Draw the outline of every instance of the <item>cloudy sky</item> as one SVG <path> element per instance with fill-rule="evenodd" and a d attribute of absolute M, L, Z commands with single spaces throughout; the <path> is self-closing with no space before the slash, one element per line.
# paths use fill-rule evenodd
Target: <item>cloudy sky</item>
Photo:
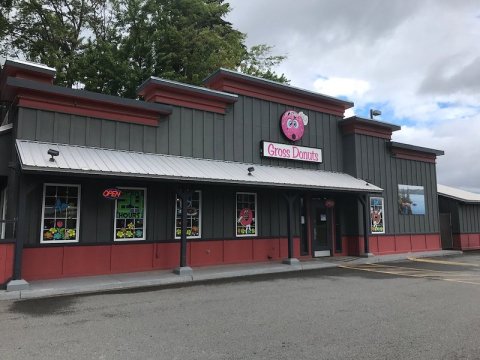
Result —
<path fill-rule="evenodd" d="M 289 58 L 275 71 L 286 74 L 292 85 L 351 100 L 355 103 L 354 114 L 368 118 L 370 108 L 381 109 L 381 120 L 401 125 L 402 130 L 394 134 L 393 140 L 444 150 L 446 155 L 438 158 L 438 182 L 444 184 L 480 192 L 480 2 L 476 0 L 401 0 L 395 1 L 373 0 L 229 0 L 233 9 L 228 18 L 238 30 L 248 34 L 247 45 L 263 43 L 274 45 L 276 54 L 285 54 Z"/>

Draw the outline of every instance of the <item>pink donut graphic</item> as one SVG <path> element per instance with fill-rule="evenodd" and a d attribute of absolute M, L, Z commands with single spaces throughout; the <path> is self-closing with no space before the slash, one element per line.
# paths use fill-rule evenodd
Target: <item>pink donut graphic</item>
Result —
<path fill-rule="evenodd" d="M 253 220 L 253 214 L 251 209 L 247 208 L 242 208 L 239 213 L 239 216 L 238 223 L 239 221 L 242 226 L 248 226 L 252 224 Z"/>
<path fill-rule="evenodd" d="M 308 122 L 308 117 L 304 114 L 302 112 L 298 113 L 292 110 L 288 110 L 281 116 L 281 128 L 283 133 L 289 140 L 296 141 L 300 140 L 303 136 L 304 132 L 304 127 Z"/>

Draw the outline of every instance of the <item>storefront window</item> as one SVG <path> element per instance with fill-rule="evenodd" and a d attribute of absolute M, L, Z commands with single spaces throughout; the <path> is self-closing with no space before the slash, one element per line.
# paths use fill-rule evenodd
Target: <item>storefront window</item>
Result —
<path fill-rule="evenodd" d="M 119 198 L 115 201 L 115 241 L 145 240 L 146 196 L 146 188 L 121 188 L 122 193 Z"/>
<path fill-rule="evenodd" d="M 253 236 L 257 236 L 257 225 L 258 221 L 256 216 L 257 212 L 256 203 L 256 193 L 251 193 L 238 192 L 236 195 L 236 237 Z"/>
<path fill-rule="evenodd" d="M 370 197 L 370 210 L 371 214 L 370 218 L 371 232 L 373 234 L 385 234 L 384 219 L 384 198 L 380 197 Z"/>
<path fill-rule="evenodd" d="M 201 191 L 194 191 L 192 195 L 186 202 L 187 223 L 186 232 L 187 238 L 201 238 Z M 178 195 L 176 197 L 176 209 L 175 232 L 175 238 L 178 239 L 181 237 L 182 229 L 181 231 L 182 211 L 182 202 Z"/>
<path fill-rule="evenodd" d="M 50 184 L 44 184 L 42 215 L 42 226 L 41 243 L 78 242 L 79 236 L 80 185 Z"/>

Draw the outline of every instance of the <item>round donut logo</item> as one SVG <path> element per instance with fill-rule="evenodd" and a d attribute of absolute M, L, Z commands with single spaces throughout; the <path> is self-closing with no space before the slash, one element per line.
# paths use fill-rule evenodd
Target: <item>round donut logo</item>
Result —
<path fill-rule="evenodd" d="M 289 140 L 296 141 L 300 140 L 303 136 L 305 127 L 308 123 L 308 116 L 302 112 L 298 113 L 292 110 L 288 110 L 281 116 L 281 128 L 283 133 Z"/>
<path fill-rule="evenodd" d="M 247 208 L 244 208 L 240 210 L 238 222 L 243 226 L 246 227 L 251 225 L 253 221 L 253 214 L 251 209 Z"/>

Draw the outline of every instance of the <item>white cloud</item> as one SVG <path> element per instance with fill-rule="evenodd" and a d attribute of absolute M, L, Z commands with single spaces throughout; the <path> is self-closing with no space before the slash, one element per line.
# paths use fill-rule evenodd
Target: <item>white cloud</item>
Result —
<path fill-rule="evenodd" d="M 440 0 L 415 0 L 393 1 L 371 0 L 356 1 L 342 0 L 295 1 L 283 0 L 264 0 L 257 2 L 242 0 L 229 1 L 234 9 L 228 19 L 238 29 L 248 34 L 247 44 L 268 43 L 280 54 L 287 54 L 288 58 L 277 70 L 290 78 L 293 85 L 335 96 L 346 96 L 355 103 L 355 109 L 349 111 L 367 117 L 368 105 L 383 109 L 383 121 L 409 125 L 395 135 L 395 139 L 421 146 L 430 146 L 445 150 L 446 154 L 438 160 L 438 179 L 447 185 L 480 189 L 480 148 L 477 137 L 480 133 L 480 102 L 479 97 L 480 55 L 477 44 L 480 37 L 480 11 L 477 0 L 444 1 Z"/>
<path fill-rule="evenodd" d="M 370 89 L 370 84 L 366 81 L 358 79 L 345 78 L 335 77 L 330 78 L 320 78 L 314 81 L 313 86 L 315 90 L 321 93 L 332 96 L 341 96 L 354 97 L 361 96 Z"/>

